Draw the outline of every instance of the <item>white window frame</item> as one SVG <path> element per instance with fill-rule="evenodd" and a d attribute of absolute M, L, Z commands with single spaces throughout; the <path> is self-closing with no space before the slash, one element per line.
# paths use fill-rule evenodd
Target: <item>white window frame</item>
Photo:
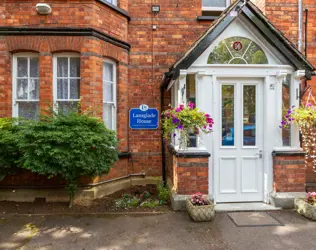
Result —
<path fill-rule="evenodd" d="M 103 102 L 102 109 L 102 115 L 104 111 L 104 104 L 108 104 L 112 105 L 112 130 L 116 131 L 117 126 L 116 128 L 117 122 L 116 123 L 117 115 L 117 63 L 114 61 L 107 58 L 105 58 L 103 59 L 102 68 L 102 104 Z M 103 94 L 104 88 L 104 83 L 107 82 L 108 82 L 114 85 L 112 89 L 113 93 L 112 92 L 113 100 L 112 102 L 106 101 L 104 101 L 103 96 L 105 95 Z M 103 64 L 106 63 L 113 65 L 113 81 L 105 81 L 103 75 L 104 73 L 103 68 Z M 103 114 L 102 117 L 103 119 Z"/>
<path fill-rule="evenodd" d="M 215 7 L 203 6 L 203 0 L 202 1 L 202 11 L 224 11 L 230 4 L 230 0 L 226 0 L 226 7 Z"/>
<path fill-rule="evenodd" d="M 107 2 L 113 5 L 117 6 L 117 0 L 104 0 Z"/>
<path fill-rule="evenodd" d="M 80 100 L 81 79 L 81 76 L 77 77 L 70 77 L 70 58 L 80 58 L 80 54 L 78 53 L 58 53 L 53 56 L 53 95 L 54 111 L 57 112 L 58 110 L 58 102 L 79 102 Z M 57 96 L 57 78 L 58 80 L 57 73 L 57 58 L 59 58 L 60 57 L 67 57 L 68 59 L 68 75 L 67 79 L 79 79 L 80 83 L 79 92 L 79 99 L 58 99 Z M 70 96 L 70 84 L 68 84 L 68 96 Z M 80 67 L 80 76 L 81 74 L 81 65 Z M 66 78 L 64 77 L 63 77 L 61 78 Z"/>
<path fill-rule="evenodd" d="M 37 79 L 38 81 L 38 88 L 40 88 L 39 80 L 39 76 L 37 77 L 30 77 L 30 58 L 34 58 L 34 57 L 38 58 L 38 65 L 39 63 L 39 57 L 38 53 L 24 52 L 20 52 L 22 53 L 16 53 L 13 55 L 12 72 L 12 117 L 18 117 L 19 112 L 18 107 L 18 103 L 21 102 L 38 102 L 38 106 L 39 104 L 39 98 L 37 99 L 29 99 L 29 82 L 28 85 L 28 94 L 27 92 L 28 98 L 26 99 L 17 99 L 17 80 L 20 79 L 29 79 L 27 80 L 33 79 Z M 18 77 L 17 66 L 17 58 L 20 57 L 27 58 L 28 62 L 28 77 Z"/>

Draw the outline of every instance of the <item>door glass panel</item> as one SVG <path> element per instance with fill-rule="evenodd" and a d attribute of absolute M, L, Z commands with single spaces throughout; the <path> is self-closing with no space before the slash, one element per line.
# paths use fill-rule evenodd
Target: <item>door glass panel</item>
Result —
<path fill-rule="evenodd" d="M 222 85 L 222 146 L 234 146 L 234 94 L 234 85 Z"/>
<path fill-rule="evenodd" d="M 255 146 L 256 144 L 256 86 L 252 85 L 247 85 L 243 86 L 243 145 L 246 146 Z"/>

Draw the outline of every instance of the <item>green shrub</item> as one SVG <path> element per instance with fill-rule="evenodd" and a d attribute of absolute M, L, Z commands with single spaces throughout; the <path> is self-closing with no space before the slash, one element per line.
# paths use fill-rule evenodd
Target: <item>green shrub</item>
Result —
<path fill-rule="evenodd" d="M 159 206 L 159 201 L 157 200 L 147 199 L 149 200 L 146 200 L 140 204 L 141 207 L 154 208 Z"/>
<path fill-rule="evenodd" d="M 157 185 L 158 194 L 159 198 L 161 204 L 164 204 L 168 202 L 169 200 L 169 191 L 167 186 L 166 186 L 162 183 L 161 183 Z"/>
<path fill-rule="evenodd" d="M 8 118 L 0 118 L 0 180 L 6 175 L 11 172 L 11 170 L 16 166 L 16 162 L 20 159 L 21 153 L 18 147 L 19 136 L 20 136 L 19 130 L 18 126 L 13 126 L 14 122 L 12 119 Z"/>
<path fill-rule="evenodd" d="M 48 176 L 48 177 L 59 176 L 63 177 L 67 182 L 66 188 L 70 196 L 70 208 L 72 205 L 74 196 L 77 186 L 78 177 L 83 175 L 88 176 L 95 176 L 108 173 L 115 161 L 118 160 L 117 143 L 115 132 L 107 129 L 102 120 L 97 118 L 92 118 L 85 114 L 71 113 L 69 114 L 55 114 L 50 117 L 43 117 L 37 122 L 31 123 L 26 126 L 22 126 L 21 133 L 21 138 L 19 141 L 19 146 L 22 150 L 24 154 L 21 158 L 21 163 L 23 167 L 36 173 Z"/>

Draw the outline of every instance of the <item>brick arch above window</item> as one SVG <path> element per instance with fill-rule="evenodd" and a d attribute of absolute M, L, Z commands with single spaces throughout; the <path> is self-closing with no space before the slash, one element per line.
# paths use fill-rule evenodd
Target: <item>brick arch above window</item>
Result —
<path fill-rule="evenodd" d="M 41 45 L 43 42 L 43 37 L 37 36 L 38 37 L 30 36 L 23 36 L 23 38 L 21 41 L 21 37 L 13 36 L 6 36 L 5 39 L 7 45 L 8 51 L 12 52 L 10 53 L 27 52 L 37 52 L 41 51 Z"/>

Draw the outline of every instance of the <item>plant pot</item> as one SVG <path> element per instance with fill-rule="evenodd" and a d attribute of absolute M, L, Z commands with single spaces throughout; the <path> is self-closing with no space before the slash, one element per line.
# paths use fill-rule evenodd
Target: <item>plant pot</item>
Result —
<path fill-rule="evenodd" d="M 299 198 L 296 198 L 294 201 L 295 206 L 295 210 L 302 215 L 307 218 L 311 220 L 312 220 L 316 221 L 316 206 L 314 206 L 308 203 L 303 199 Z"/>
<path fill-rule="evenodd" d="M 209 205 L 199 206 L 194 206 L 189 198 L 186 201 L 186 208 L 189 215 L 192 220 L 196 222 L 209 221 L 213 220 L 215 216 L 215 207 L 212 202 L 208 199 L 207 200 L 209 203 Z"/>

